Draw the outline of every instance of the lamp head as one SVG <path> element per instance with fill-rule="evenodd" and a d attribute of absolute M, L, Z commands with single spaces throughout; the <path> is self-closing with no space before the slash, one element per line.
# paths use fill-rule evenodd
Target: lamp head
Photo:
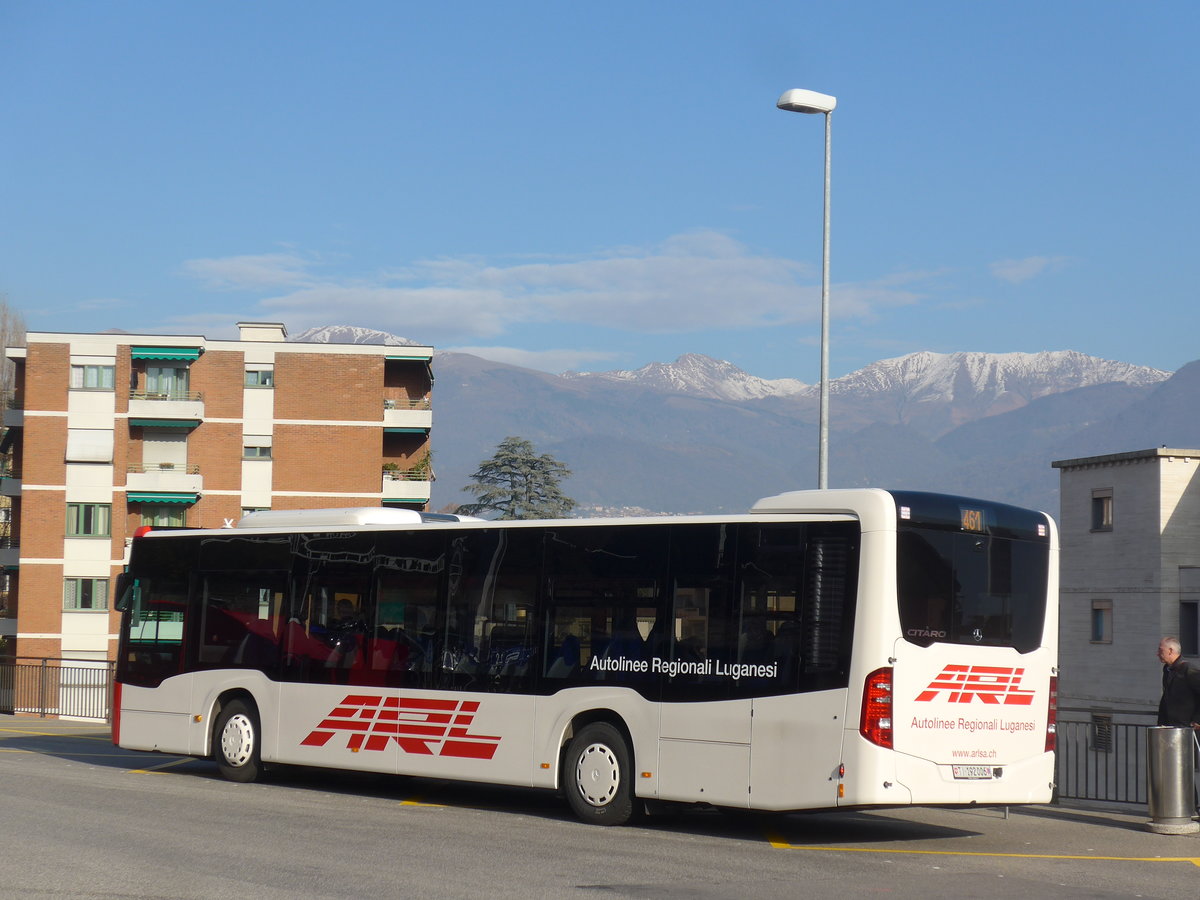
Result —
<path fill-rule="evenodd" d="M 783 93 L 777 102 L 777 107 L 787 111 L 813 114 L 833 112 L 838 100 L 833 96 L 802 89 L 791 89 Z"/>

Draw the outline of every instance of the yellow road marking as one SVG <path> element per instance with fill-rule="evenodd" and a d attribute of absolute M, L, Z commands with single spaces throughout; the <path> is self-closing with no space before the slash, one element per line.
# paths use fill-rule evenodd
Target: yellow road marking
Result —
<path fill-rule="evenodd" d="M 404 806 L 410 806 L 432 808 L 446 808 L 444 804 L 441 804 L 425 802 L 419 799 L 407 799 L 399 802 L 399 805 Z"/>
<path fill-rule="evenodd" d="M 788 843 L 780 836 L 768 833 L 767 838 L 773 848 L 808 851 L 920 855 L 974 857 L 1011 858 L 1023 859 L 1112 861 L 1131 862 L 1187 862 L 1200 867 L 1200 857 L 1134 857 L 1017 853 L 966 851 L 903 849 L 845 847 L 813 845 L 796 845 Z"/>
<path fill-rule="evenodd" d="M 193 760 L 192 756 L 182 758 L 166 762 L 155 766 L 138 769 L 129 770 L 129 774 L 157 774 L 162 770 L 176 766 Z"/>

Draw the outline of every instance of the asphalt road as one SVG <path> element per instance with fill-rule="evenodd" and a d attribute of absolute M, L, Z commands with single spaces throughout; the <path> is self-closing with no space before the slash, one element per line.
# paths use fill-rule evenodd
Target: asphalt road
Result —
<path fill-rule="evenodd" d="M 0 898 L 179 898 L 543 898 L 844 898 L 879 895 L 902 898 L 1192 898 L 1200 894 L 1200 836 L 1161 836 L 1145 831 L 1146 815 L 1045 807 L 964 810 L 918 809 L 771 816 L 695 811 L 616 829 L 583 825 L 550 793 L 426 780 L 344 775 L 317 770 L 279 769 L 268 782 L 241 786 L 220 779 L 212 762 L 118 750 L 111 745 L 106 727 L 91 724 L 0 716 Z"/>

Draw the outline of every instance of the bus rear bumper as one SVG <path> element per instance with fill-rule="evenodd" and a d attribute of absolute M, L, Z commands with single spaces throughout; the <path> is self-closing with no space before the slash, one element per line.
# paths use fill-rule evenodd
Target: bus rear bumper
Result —
<path fill-rule="evenodd" d="M 1048 803 L 1052 799 L 1054 774 L 1054 753 L 1047 753 L 1013 762 L 973 759 L 951 764 L 942 764 L 906 756 L 898 756 L 896 763 L 897 782 L 921 798 L 922 805 L 1010 805 L 1032 803 Z"/>

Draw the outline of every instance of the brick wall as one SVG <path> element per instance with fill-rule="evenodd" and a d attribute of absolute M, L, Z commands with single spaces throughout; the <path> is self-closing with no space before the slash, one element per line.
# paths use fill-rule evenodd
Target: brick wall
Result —
<path fill-rule="evenodd" d="M 26 373 L 24 392 L 26 409 L 61 411 L 66 412 L 70 370 L 70 353 L 68 344 L 46 344 L 34 343 L 27 348 Z"/>
<path fill-rule="evenodd" d="M 242 429 L 240 424 L 208 421 L 208 404 L 206 399 L 205 406 L 205 421 L 188 435 L 188 464 L 198 465 L 204 480 L 204 491 L 238 491 L 241 485 L 242 445 Z"/>
<path fill-rule="evenodd" d="M 30 416 L 27 410 L 22 438 L 23 446 L 22 477 L 24 484 L 49 485 L 64 485 L 66 472 L 65 465 L 65 452 L 67 436 L 67 421 L 65 417 Z"/>
<path fill-rule="evenodd" d="M 242 352 L 224 351 L 208 351 L 190 365 L 189 389 L 203 393 L 205 408 L 205 418 L 241 418 L 243 410 L 244 357 Z"/>
<path fill-rule="evenodd" d="M 371 427 L 304 425 L 277 425 L 273 437 L 274 489 L 278 491 L 314 491 L 379 493 L 382 475 L 381 463 L 382 427 Z M 372 505 L 379 504 L 377 495 Z"/>
<path fill-rule="evenodd" d="M 276 356 L 275 371 L 275 418 L 280 419 L 293 419 L 382 422 L 382 409 L 384 360 L 380 357 L 288 353 Z"/>
<path fill-rule="evenodd" d="M 56 634 L 61 631 L 61 616 L 63 601 L 63 567 L 58 564 L 27 564 L 22 566 L 21 583 L 22 598 L 18 622 L 18 631 L 28 633 L 49 633 Z M 34 639 L 19 639 L 19 649 L 20 655 L 31 655 L 25 641 Z"/>

